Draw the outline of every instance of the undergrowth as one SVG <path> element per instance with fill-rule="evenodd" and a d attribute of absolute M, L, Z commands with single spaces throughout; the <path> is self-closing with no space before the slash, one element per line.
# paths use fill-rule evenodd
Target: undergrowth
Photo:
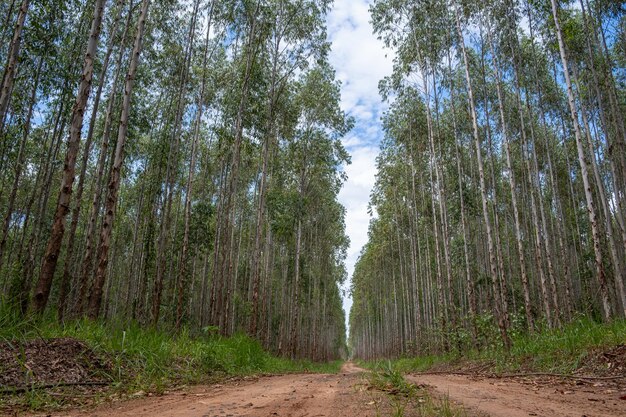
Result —
<path fill-rule="evenodd" d="M 23 319 L 7 310 L 0 312 L 0 343 L 7 342 L 12 343 L 39 338 L 46 339 L 67 337 L 83 341 L 97 354 L 109 363 L 110 375 L 106 375 L 112 386 L 118 393 L 151 392 L 159 393 L 172 386 L 203 383 L 234 376 L 242 376 L 299 372 L 337 373 L 342 362 L 316 363 L 306 360 L 292 360 L 276 357 L 264 350 L 258 341 L 240 333 L 228 338 L 217 335 L 208 327 L 203 333 L 195 335 L 184 329 L 178 333 L 142 327 L 135 323 L 125 325 L 81 320 L 62 325 L 53 320 L 41 319 Z M 31 409 L 55 405 L 52 400 L 48 401 L 38 393 L 32 401 L 26 397 L 33 396 L 33 392 L 29 391 L 24 394 Z"/>
<path fill-rule="evenodd" d="M 534 333 L 513 332 L 511 336 L 512 344 L 511 350 L 507 353 L 500 343 L 492 343 L 480 350 L 470 348 L 466 351 L 401 358 L 391 361 L 391 367 L 400 372 L 419 372 L 445 365 L 455 367 L 461 367 L 471 363 L 488 365 L 491 371 L 500 372 L 535 371 L 561 373 L 571 373 L 579 368 L 584 358 L 591 352 L 597 349 L 610 348 L 626 343 L 626 320 L 617 320 L 610 323 L 600 323 L 586 317 L 581 317 L 559 329 L 544 329 Z M 360 361 L 359 365 L 371 369 L 377 368 L 377 361 Z"/>

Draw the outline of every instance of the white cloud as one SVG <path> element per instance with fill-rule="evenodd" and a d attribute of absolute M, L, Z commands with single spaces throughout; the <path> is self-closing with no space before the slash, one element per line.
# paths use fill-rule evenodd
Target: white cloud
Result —
<path fill-rule="evenodd" d="M 327 19 L 329 38 L 332 43 L 332 50 L 330 60 L 337 73 L 337 77 L 342 83 L 342 109 L 355 118 L 355 129 L 343 140 L 343 144 L 352 156 L 352 164 L 346 168 L 348 179 L 339 196 L 339 200 L 346 208 L 346 229 L 351 241 L 346 264 L 349 276 L 353 274 L 354 266 L 362 247 L 366 244 L 369 220 L 367 209 L 370 193 L 375 181 L 376 167 L 376 160 L 382 135 L 380 119 L 386 107 L 381 101 L 378 91 L 378 84 L 381 79 L 391 74 L 393 66 L 393 53 L 384 49 L 384 44 L 375 37 L 370 23 L 369 6 L 372 0 L 337 0 Z M 344 309 L 348 315 L 352 302 L 350 297 L 344 297 Z M 348 281 L 346 289 L 351 285 Z"/>

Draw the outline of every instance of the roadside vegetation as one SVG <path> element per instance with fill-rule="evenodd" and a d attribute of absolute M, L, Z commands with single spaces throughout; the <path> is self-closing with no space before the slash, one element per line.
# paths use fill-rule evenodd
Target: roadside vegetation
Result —
<path fill-rule="evenodd" d="M 508 353 L 496 338 L 494 343 L 485 345 L 480 349 L 472 349 L 429 355 L 404 356 L 387 362 L 374 361 L 359 361 L 359 365 L 367 369 L 380 370 L 386 365 L 395 372 L 403 373 L 439 370 L 484 373 L 542 372 L 568 375 L 573 373 L 588 374 L 605 374 L 617 369 L 626 355 L 625 351 L 626 335 L 626 320 L 619 320 L 609 323 L 599 323 L 584 316 L 558 329 L 548 329 L 534 333 L 516 333 L 512 335 L 512 344 Z M 615 350 L 620 350 L 615 354 L 607 353 Z"/>
<path fill-rule="evenodd" d="M 223 338 L 210 326 L 196 333 L 183 329 L 178 333 L 166 330 L 144 328 L 136 324 L 109 323 L 80 320 L 61 325 L 54 320 L 22 320 L 5 312 L 0 318 L 0 356 L 3 360 L 0 369 L 3 376 L 0 398 L 0 410 L 20 408 L 35 410 L 98 402 L 103 400 L 156 394 L 187 385 L 222 381 L 229 378 L 297 372 L 314 372 L 333 373 L 338 372 L 341 362 L 316 363 L 306 360 L 293 360 L 276 357 L 264 350 L 259 342 L 243 334 Z M 88 358 L 89 365 L 67 352 L 67 346 L 79 346 L 79 356 Z M 47 348 L 38 355 L 32 355 L 28 349 L 38 343 Z M 39 365 L 53 369 L 39 375 L 33 375 L 33 369 Z M 72 374 L 83 367 L 85 376 L 78 379 Z M 55 350 L 62 352 L 53 358 L 46 356 L 56 354 Z"/>

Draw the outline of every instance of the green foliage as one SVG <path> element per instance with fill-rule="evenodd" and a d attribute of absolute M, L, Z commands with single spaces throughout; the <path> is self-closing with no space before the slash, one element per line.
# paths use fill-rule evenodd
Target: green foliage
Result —
<path fill-rule="evenodd" d="M 319 363 L 304 360 L 298 361 L 275 357 L 263 349 L 259 342 L 241 333 L 227 338 L 205 332 L 205 336 L 194 336 L 184 329 L 177 335 L 167 331 L 143 328 L 137 324 L 108 324 L 83 320 L 60 325 L 53 321 L 22 320 L 17 316 L 11 314 L 9 309 L 3 308 L 0 314 L 0 341 L 6 342 L 36 338 L 48 338 L 71 337 L 85 342 L 98 354 L 109 359 L 113 365 L 112 383 L 124 391 L 141 390 L 160 390 L 172 384 L 189 384 L 209 381 L 226 376 L 247 375 L 271 373 L 310 372 L 337 373 L 341 362 Z"/>
<path fill-rule="evenodd" d="M 480 351 L 472 350 L 460 354 L 455 353 L 436 355 L 422 355 L 411 358 L 402 358 L 386 362 L 385 368 L 389 374 L 427 371 L 432 368 L 462 364 L 466 361 L 486 362 L 492 364 L 496 371 L 507 372 L 523 370 L 570 373 L 577 369 L 583 359 L 594 349 L 607 348 L 623 344 L 626 339 L 626 320 L 618 320 L 607 324 L 598 322 L 586 317 L 581 317 L 560 329 L 546 329 L 532 334 L 518 333 L 513 336 L 511 351 L 507 354 L 499 343 L 491 345 Z M 363 361 L 358 364 L 371 370 L 380 368 L 380 361 Z M 495 328 L 493 322 L 490 327 Z"/>
<path fill-rule="evenodd" d="M 475 356 L 476 358 L 495 361 L 499 369 L 504 370 L 534 369 L 544 371 L 569 373 L 577 368 L 581 360 L 593 349 L 605 347 L 610 347 L 622 344 L 626 341 L 626 320 L 617 320 L 611 323 L 602 323 L 583 316 L 566 325 L 561 329 L 548 329 L 532 334 L 521 334 L 513 339 L 513 344 L 510 354 L 506 355 L 502 349 L 489 349 Z"/>

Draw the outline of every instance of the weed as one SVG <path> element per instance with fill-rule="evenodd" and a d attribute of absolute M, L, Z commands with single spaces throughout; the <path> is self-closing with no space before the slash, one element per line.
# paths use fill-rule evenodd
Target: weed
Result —
<path fill-rule="evenodd" d="M 466 416 L 465 412 L 462 408 L 456 407 L 450 402 L 447 396 L 440 398 L 434 398 L 425 390 L 411 383 L 407 382 L 400 371 L 395 367 L 393 362 L 389 361 L 378 362 L 373 366 L 374 370 L 370 373 L 369 378 L 371 386 L 390 395 L 391 415 L 395 417 L 402 417 L 407 413 L 408 415 L 427 416 L 460 417 Z M 379 415 L 379 408 L 377 402 L 377 415 Z"/>
<path fill-rule="evenodd" d="M 380 390 L 393 394 L 405 396 L 410 396 L 415 394 L 416 390 L 416 386 L 406 381 L 401 372 L 394 367 L 391 361 L 383 361 L 377 363 L 374 371 L 370 373 L 370 384 Z"/>

